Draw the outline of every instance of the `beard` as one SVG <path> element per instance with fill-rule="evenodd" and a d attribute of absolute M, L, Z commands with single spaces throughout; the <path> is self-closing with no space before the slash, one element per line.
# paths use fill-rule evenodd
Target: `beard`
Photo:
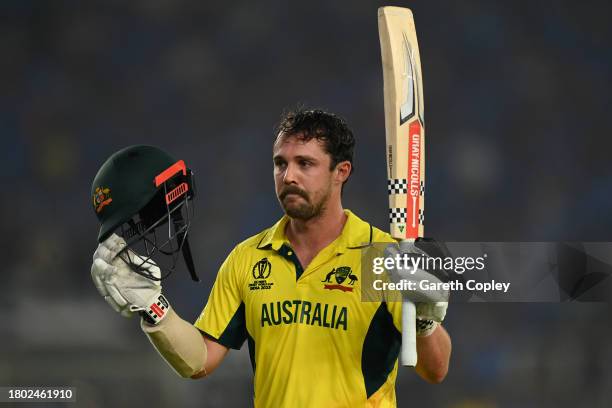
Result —
<path fill-rule="evenodd" d="M 295 186 L 288 186 L 278 195 L 279 201 L 285 213 L 291 218 L 306 221 L 319 216 L 324 212 L 328 200 L 331 193 L 331 186 L 321 194 L 319 199 L 313 202 L 306 191 L 304 191 Z M 302 200 L 297 199 L 285 200 L 289 194 L 294 194 L 302 198 Z"/>

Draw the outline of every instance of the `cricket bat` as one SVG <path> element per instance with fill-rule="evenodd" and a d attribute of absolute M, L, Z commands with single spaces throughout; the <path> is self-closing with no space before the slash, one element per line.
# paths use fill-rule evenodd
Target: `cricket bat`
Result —
<path fill-rule="evenodd" d="M 420 57 L 412 12 L 408 8 L 392 7 L 380 7 L 378 11 L 378 22 L 383 72 L 387 170 L 389 202 L 390 234 L 397 240 L 414 240 L 418 237 L 423 237 L 425 161 L 423 98 Z M 400 361 L 403 366 L 415 366 L 417 362 L 416 339 L 416 309 L 414 303 L 405 300 L 402 305 L 402 342 Z"/>

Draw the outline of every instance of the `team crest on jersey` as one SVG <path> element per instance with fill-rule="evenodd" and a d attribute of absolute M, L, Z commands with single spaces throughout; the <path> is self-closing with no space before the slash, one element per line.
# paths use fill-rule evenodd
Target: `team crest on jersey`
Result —
<path fill-rule="evenodd" d="M 273 282 L 269 282 L 268 279 L 271 274 L 272 266 L 270 262 L 267 258 L 263 258 L 253 265 L 252 272 L 253 282 L 248 285 L 250 290 L 262 290 L 269 289 L 273 286 Z"/>
<path fill-rule="evenodd" d="M 96 213 L 98 213 L 106 206 L 112 202 L 112 198 L 110 194 L 111 191 L 110 188 L 100 187 L 96 187 L 93 197 L 93 205 L 95 209 Z"/>
<path fill-rule="evenodd" d="M 337 289 L 346 292 L 352 292 L 354 283 L 358 281 L 358 277 L 354 274 L 349 266 L 340 266 L 327 273 L 324 280 L 321 282 L 326 283 L 323 288 L 331 290 Z M 332 277 L 336 283 L 335 285 L 332 281 Z M 347 281 L 345 285 L 342 284 Z"/>

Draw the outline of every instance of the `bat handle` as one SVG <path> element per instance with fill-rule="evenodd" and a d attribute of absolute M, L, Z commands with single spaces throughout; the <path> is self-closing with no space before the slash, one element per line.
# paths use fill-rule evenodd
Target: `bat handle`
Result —
<path fill-rule="evenodd" d="M 416 325 L 416 307 L 414 303 L 408 300 L 404 300 L 402 304 L 402 341 L 401 346 L 400 361 L 403 366 L 409 366 L 414 367 L 417 363 Z"/>

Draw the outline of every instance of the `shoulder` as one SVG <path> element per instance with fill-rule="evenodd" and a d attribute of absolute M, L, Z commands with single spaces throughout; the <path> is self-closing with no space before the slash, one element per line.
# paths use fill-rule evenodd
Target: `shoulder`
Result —
<path fill-rule="evenodd" d="M 256 234 L 245 239 L 239 243 L 235 246 L 235 250 L 244 250 L 255 249 L 259 247 L 262 242 L 267 236 L 272 228 L 268 228 Z"/>
<path fill-rule="evenodd" d="M 396 242 L 388 232 L 383 231 L 380 229 L 376 227 L 372 226 L 372 241 L 375 242 Z"/>
<path fill-rule="evenodd" d="M 252 254 L 259 254 L 265 239 L 269 237 L 274 227 L 269 228 L 265 229 L 256 234 L 245 239 L 241 242 L 237 244 L 229 254 L 228 259 L 234 259 L 242 257 L 247 257 Z"/>
<path fill-rule="evenodd" d="M 343 234 L 348 247 L 361 247 L 365 243 L 389 242 L 393 242 L 393 238 L 389 234 L 374 226 L 367 221 L 362 219 L 350 210 L 345 209 L 345 212 L 348 216 L 347 222 L 343 230 Z"/>
<path fill-rule="evenodd" d="M 242 283 L 242 279 L 252 270 L 254 264 L 266 257 L 267 253 L 260 249 L 260 244 L 266 236 L 270 229 L 266 229 L 244 240 L 236 245 L 229 253 L 220 267 L 218 273 L 218 277 L 225 277 L 225 279 L 237 280 Z"/>

